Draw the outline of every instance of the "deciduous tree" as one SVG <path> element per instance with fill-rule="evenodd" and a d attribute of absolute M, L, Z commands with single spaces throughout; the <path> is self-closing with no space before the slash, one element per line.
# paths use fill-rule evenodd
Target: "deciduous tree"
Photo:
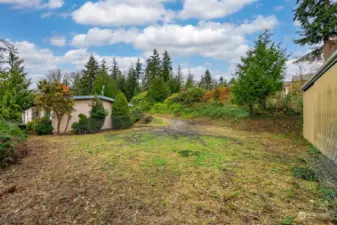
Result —
<path fill-rule="evenodd" d="M 57 129 L 56 133 L 59 134 L 60 132 L 60 127 L 62 119 L 65 114 L 70 114 L 74 110 L 73 108 L 74 102 L 72 98 L 72 93 L 70 88 L 63 84 L 58 81 L 52 82 L 45 80 L 41 80 L 38 85 L 39 92 L 36 98 L 36 103 L 46 109 L 54 112 L 57 118 Z"/>

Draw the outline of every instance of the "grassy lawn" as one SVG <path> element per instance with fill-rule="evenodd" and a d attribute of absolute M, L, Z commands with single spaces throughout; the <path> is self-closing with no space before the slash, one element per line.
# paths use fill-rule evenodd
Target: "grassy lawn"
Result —
<path fill-rule="evenodd" d="M 20 165 L 13 166 L 0 172 L 1 185 L 17 183 L 17 191 L 0 197 L 0 224 L 26 223 L 31 224 L 269 224 L 328 224 L 328 221 L 314 220 L 299 222 L 297 216 L 300 211 L 318 213 L 326 211 L 327 206 L 320 196 L 317 183 L 297 179 L 292 176 L 292 168 L 299 165 L 305 165 L 309 157 L 308 153 L 310 146 L 302 139 L 288 137 L 286 134 L 274 134 L 259 132 L 234 130 L 230 128 L 206 124 L 202 125 L 190 125 L 174 130 L 161 127 L 168 123 L 157 118 L 154 127 L 145 127 L 122 131 L 111 131 L 93 135 L 77 136 L 65 136 L 31 137 L 28 144 L 32 151 L 30 156 L 24 159 Z"/>

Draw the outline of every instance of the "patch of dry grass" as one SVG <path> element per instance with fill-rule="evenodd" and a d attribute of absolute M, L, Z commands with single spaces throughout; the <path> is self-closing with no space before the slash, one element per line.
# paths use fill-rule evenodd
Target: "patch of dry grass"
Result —
<path fill-rule="evenodd" d="M 172 135 L 168 132 L 160 132 L 155 128 L 140 128 L 118 132 L 112 131 L 94 135 L 34 137 L 30 138 L 28 145 L 32 150 L 32 154 L 17 165 L 0 172 L 0 187 L 16 183 L 16 191 L 0 197 L 0 224 L 14 224 L 18 223 L 35 224 L 269 224 L 280 224 L 285 218 L 296 217 L 300 211 L 320 213 L 326 211 L 327 206 L 322 200 L 317 188 L 317 183 L 294 179 L 291 172 L 293 167 L 305 163 L 309 146 L 304 142 L 290 139 L 285 136 L 234 130 L 213 125 L 203 126 L 194 125 L 188 128 L 207 133 L 211 132 L 215 136 L 205 135 Z M 306 221 L 301 224 L 328 224 L 328 221 Z"/>

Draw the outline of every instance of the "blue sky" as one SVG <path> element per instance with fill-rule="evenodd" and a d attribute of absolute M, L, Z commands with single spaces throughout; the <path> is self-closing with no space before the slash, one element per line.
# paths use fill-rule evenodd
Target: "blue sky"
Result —
<path fill-rule="evenodd" d="M 210 69 L 214 77 L 224 76 L 226 80 L 230 78 L 240 57 L 252 46 L 256 37 L 267 28 L 272 31 L 274 41 L 281 42 L 283 47 L 294 57 L 305 53 L 307 49 L 296 45 L 292 42 L 297 36 L 296 31 L 300 29 L 297 24 L 293 22 L 293 11 L 295 4 L 293 0 L 183 0 L 94 0 L 90 1 L 60 0 L 0 0 L 0 38 L 8 39 L 15 44 L 25 61 L 25 65 L 30 77 L 35 80 L 44 75 L 49 69 L 58 68 L 67 71 L 73 71 L 80 70 L 90 54 L 94 54 L 98 60 L 106 59 L 110 64 L 114 55 L 122 70 L 126 70 L 139 57 L 144 61 L 155 47 L 161 52 L 167 49 L 173 60 L 174 68 L 180 63 L 185 73 L 190 69 L 194 73 L 196 80 L 200 77 L 206 68 Z M 298 73 L 297 69 L 289 59 L 287 76 Z"/>

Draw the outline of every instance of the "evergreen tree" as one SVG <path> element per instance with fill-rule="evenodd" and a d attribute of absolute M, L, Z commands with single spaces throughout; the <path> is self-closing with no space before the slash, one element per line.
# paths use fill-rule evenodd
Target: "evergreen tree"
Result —
<path fill-rule="evenodd" d="M 260 35 L 256 41 L 253 49 L 249 50 L 246 56 L 242 58 L 240 63 L 237 68 L 237 79 L 234 83 L 232 91 L 234 99 L 238 104 L 249 106 L 250 113 L 253 113 L 253 106 L 256 104 L 260 104 L 264 110 L 266 107 L 266 98 L 270 95 L 281 89 L 283 84 L 283 75 L 285 71 L 287 58 L 285 50 L 282 50 L 279 45 L 274 44 L 271 40 L 269 33 L 265 32 L 264 34 Z"/>
<path fill-rule="evenodd" d="M 171 94 L 170 91 L 169 85 L 165 82 L 164 82 L 163 78 L 159 77 L 156 77 L 152 82 L 149 88 L 148 95 L 150 98 L 157 102 L 161 102 L 163 101 Z"/>
<path fill-rule="evenodd" d="M 224 79 L 222 75 L 219 80 L 219 86 L 223 87 L 224 85 L 225 87 L 224 83 Z"/>
<path fill-rule="evenodd" d="M 117 81 L 119 90 L 124 93 L 128 92 L 127 91 L 127 87 L 126 78 L 125 74 L 120 73 L 120 74 Z"/>
<path fill-rule="evenodd" d="M 114 56 L 113 58 L 113 64 L 111 70 L 111 78 L 116 81 L 118 81 L 118 80 L 120 77 L 122 73 L 121 72 L 118 66 L 118 64 Z"/>
<path fill-rule="evenodd" d="M 318 47 L 311 52 L 300 59 L 299 61 L 320 59 L 323 51 L 325 60 L 329 56 L 336 47 L 336 42 L 334 42 L 337 36 L 337 3 L 330 0 L 297 0 L 298 7 L 295 11 L 295 15 L 294 20 L 299 22 L 303 30 L 298 33 L 302 36 L 294 42 L 301 45 L 314 45 L 319 44 L 323 42 L 324 46 L 322 47 Z"/>
<path fill-rule="evenodd" d="M 86 65 L 85 64 L 85 68 L 83 71 L 83 75 L 81 83 L 82 87 L 82 91 L 81 95 L 89 95 L 93 93 L 93 90 L 95 78 L 97 75 L 99 71 L 99 67 L 98 63 L 95 59 L 93 55 L 91 55 Z"/>
<path fill-rule="evenodd" d="M 33 103 L 34 96 L 34 92 L 29 89 L 31 82 L 27 77 L 27 75 L 24 71 L 23 60 L 18 57 L 15 50 L 10 50 L 9 55 L 7 61 L 9 67 L 8 71 L 3 71 L 2 75 L 2 79 L 0 85 L 0 118 L 4 118 L 4 119 L 17 122 L 21 122 L 21 115 L 22 111 L 30 107 Z"/>
<path fill-rule="evenodd" d="M 171 79 L 172 79 L 172 64 L 171 59 L 167 51 L 165 51 L 163 55 L 162 66 L 162 74 L 161 74 L 164 81 L 167 82 Z"/>
<path fill-rule="evenodd" d="M 128 71 L 126 83 L 126 90 L 125 94 L 128 100 L 130 101 L 139 91 L 139 87 L 138 78 L 137 80 L 138 75 L 136 70 L 132 65 Z"/>
<path fill-rule="evenodd" d="M 176 77 L 176 79 L 178 82 L 179 86 L 179 90 L 181 90 L 184 85 L 184 80 L 183 73 L 182 73 L 180 64 L 179 63 Z"/>
<path fill-rule="evenodd" d="M 130 127 L 133 125 L 130 114 L 130 111 L 126 97 L 123 93 L 121 93 L 116 96 L 115 101 L 113 105 L 111 114 L 112 124 L 112 128 L 115 129 L 125 129 Z"/>
<path fill-rule="evenodd" d="M 194 77 L 190 70 L 189 71 L 189 72 L 187 77 L 185 86 L 185 90 L 187 90 L 194 87 Z"/>
<path fill-rule="evenodd" d="M 158 51 L 155 49 L 154 48 L 153 55 L 148 58 L 147 61 L 147 66 L 145 70 L 145 74 L 143 82 L 144 90 L 147 90 L 151 84 L 154 79 L 161 76 L 162 70 L 162 66 L 160 57 Z"/>
<path fill-rule="evenodd" d="M 108 68 L 104 59 L 103 59 L 101 64 L 100 67 L 99 72 L 95 79 L 94 88 L 93 93 L 98 95 L 102 95 L 108 97 L 115 97 L 120 91 L 118 87 L 117 82 L 110 77 L 108 73 Z"/>
<path fill-rule="evenodd" d="M 136 78 L 138 81 L 139 83 L 139 81 L 143 76 L 143 68 L 142 63 L 141 63 L 139 58 L 138 58 L 135 69 L 136 73 Z"/>
<path fill-rule="evenodd" d="M 212 86 L 212 79 L 210 71 L 207 69 L 205 72 L 205 74 L 203 78 L 204 78 L 204 83 L 205 87 L 204 88 L 208 90 L 211 90 Z"/>

